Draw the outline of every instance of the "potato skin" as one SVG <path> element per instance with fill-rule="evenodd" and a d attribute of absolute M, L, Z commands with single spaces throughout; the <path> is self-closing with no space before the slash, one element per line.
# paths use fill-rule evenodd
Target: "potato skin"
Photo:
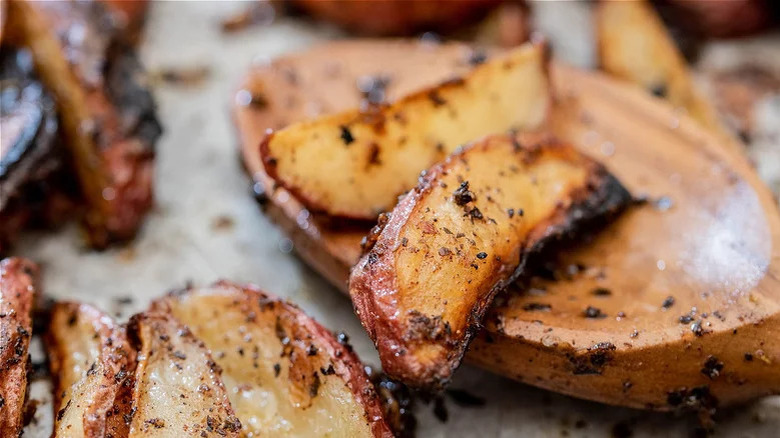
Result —
<path fill-rule="evenodd" d="M 468 146 L 428 171 L 416 188 L 401 200 L 385 223 L 372 232 L 376 239 L 352 271 L 349 290 L 357 313 L 379 351 L 384 370 L 390 375 L 414 387 L 439 389 L 446 385 L 460 362 L 494 296 L 519 276 L 530 257 L 551 243 L 576 236 L 581 232 L 620 213 L 631 201 L 631 196 L 603 166 L 549 137 L 499 135 L 487 138 Z M 517 169 L 518 179 L 504 173 L 504 166 Z M 469 191 L 468 181 L 480 183 L 480 190 Z M 476 174 L 487 169 L 496 169 L 494 176 Z M 526 212 L 508 212 L 509 207 L 526 207 Z M 528 186 L 516 185 L 520 178 L 532 180 Z M 561 169 L 550 168 L 551 162 L 571 175 L 561 176 Z M 539 180 L 550 179 L 552 183 L 535 183 L 538 174 Z M 544 199 L 557 193 L 561 198 Z"/>
<path fill-rule="evenodd" d="M 334 23 L 350 31 L 369 36 L 408 36 L 417 32 L 430 31 L 447 32 L 479 19 L 492 8 L 500 4 L 502 0 L 321 0 L 292 0 L 295 5 L 316 18 Z"/>
<path fill-rule="evenodd" d="M 10 258 L 0 261 L 0 312 L 3 316 L 0 320 L 0 437 L 16 437 L 21 434 L 27 393 L 27 377 L 30 363 L 28 349 L 32 333 L 32 322 L 31 315 L 34 303 L 35 289 L 34 285 L 37 267 L 33 262 L 19 258 Z"/>
<path fill-rule="evenodd" d="M 128 434 L 128 425 L 125 419 L 131 412 L 133 379 L 136 362 L 136 351 L 130 345 L 124 327 L 114 322 L 109 316 L 90 305 L 73 302 L 58 302 L 52 310 L 48 330 L 44 338 L 54 386 L 55 436 L 77 434 L 89 438 L 100 438 L 106 436 L 122 437 Z M 73 363 L 77 358 L 85 358 L 87 362 Z M 90 350 L 96 350 L 97 354 L 93 361 Z"/>

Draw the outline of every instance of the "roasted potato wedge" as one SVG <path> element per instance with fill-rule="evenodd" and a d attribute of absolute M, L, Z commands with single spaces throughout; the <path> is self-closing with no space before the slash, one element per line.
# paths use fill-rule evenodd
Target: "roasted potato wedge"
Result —
<path fill-rule="evenodd" d="M 550 102 L 545 43 L 535 43 L 523 46 L 485 62 L 461 79 L 451 80 L 435 87 L 421 90 L 387 106 L 369 105 L 365 108 L 322 117 L 315 120 L 296 123 L 271 134 L 262 142 L 260 151 L 267 173 L 311 210 L 337 217 L 366 220 L 375 219 L 379 213 L 391 210 L 400 194 L 413 187 L 420 172 L 442 159 L 460 145 L 489 134 L 536 128 L 544 121 Z"/>
<path fill-rule="evenodd" d="M 138 361 L 135 377 L 136 382 L 133 394 L 133 416 L 130 426 L 129 437 L 164 437 L 177 436 L 200 437 L 238 437 L 241 425 L 233 410 L 220 375 L 221 371 L 202 342 L 169 314 L 152 312 L 134 316 L 130 323 L 130 335 L 135 337 L 138 347 Z"/>
<path fill-rule="evenodd" d="M 224 281 L 203 289 L 191 289 L 171 294 L 153 304 L 153 311 L 170 314 L 189 328 L 212 352 L 215 361 L 221 368 L 228 396 L 242 425 L 242 436 L 336 436 L 355 437 L 362 436 L 391 437 L 392 433 L 383 417 L 378 397 L 359 360 L 349 347 L 295 306 L 268 295 L 254 287 L 241 287 Z"/>
<path fill-rule="evenodd" d="M 544 135 L 519 137 L 509 134 L 489 137 L 466 147 L 432 168 L 422 177 L 419 185 L 403 198 L 385 221 L 381 220 L 369 239 L 367 252 L 353 269 L 349 289 L 357 313 L 378 349 L 385 372 L 412 386 L 437 389 L 447 383 L 460 362 L 495 294 L 514 281 L 523 270 L 527 258 L 551 242 L 576 233 L 584 226 L 613 215 L 625 208 L 632 197 L 604 167 L 570 147 Z"/>
<path fill-rule="evenodd" d="M 17 258 L 10 258 L 0 261 L 0 437 L 18 437 L 22 431 L 27 391 L 27 380 L 30 363 L 28 349 L 32 333 L 32 312 L 35 300 L 35 277 L 37 273 L 37 266 L 28 260 Z"/>
<path fill-rule="evenodd" d="M 17 44 L 31 50 L 38 75 L 57 100 L 66 145 L 88 210 L 84 219 L 92 246 L 103 247 L 115 240 L 132 238 L 152 205 L 152 188 L 154 145 L 161 132 L 151 94 L 143 83 L 140 63 L 111 18 L 106 6 L 99 2 L 12 0 L 8 5 L 7 38 Z M 83 38 L 69 38 L 74 28 L 83 30 Z"/>
<path fill-rule="evenodd" d="M 660 18 L 649 3 L 644 1 L 599 1 L 596 13 L 596 27 L 600 68 L 610 74 L 641 86 L 654 95 L 667 100 L 676 107 L 684 109 L 692 118 L 717 135 L 732 149 L 741 153 L 741 147 L 730 132 L 724 128 L 713 106 L 697 88 L 683 55 L 679 51 Z"/>
<path fill-rule="evenodd" d="M 109 316 L 89 305 L 71 302 L 61 302 L 53 306 L 47 334 L 45 338 L 51 373 L 55 383 L 54 394 L 54 406 L 55 414 L 54 437 L 83 437 L 87 438 L 124 437 L 128 434 L 128 418 L 131 413 L 133 380 L 136 356 L 135 351 L 130 345 L 124 328 L 115 323 Z"/>

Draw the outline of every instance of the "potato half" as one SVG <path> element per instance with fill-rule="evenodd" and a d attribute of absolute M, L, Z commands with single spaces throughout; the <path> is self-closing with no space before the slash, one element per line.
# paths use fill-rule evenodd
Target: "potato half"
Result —
<path fill-rule="evenodd" d="M 167 437 L 176 436 L 199 437 L 238 437 L 241 425 L 232 408 L 225 388 L 220 377 L 221 371 L 206 347 L 189 330 L 170 315 L 156 311 L 133 316 L 130 323 L 130 333 L 137 338 L 139 348 L 133 399 L 133 416 L 130 426 L 129 437 Z"/>
<path fill-rule="evenodd" d="M 16 437 L 21 434 L 27 389 L 27 377 L 30 363 L 28 348 L 32 333 L 32 320 L 31 315 L 34 303 L 35 292 L 34 283 L 37 268 L 32 262 L 18 258 L 10 258 L 0 261 L 0 437 Z"/>
<path fill-rule="evenodd" d="M 215 361 L 222 369 L 222 379 L 236 415 L 242 422 L 242 436 L 296 436 L 391 437 L 392 433 L 382 414 L 379 399 L 360 362 L 349 346 L 294 306 L 252 287 L 242 287 L 222 281 L 209 288 L 187 290 L 172 294 L 154 303 L 153 312 L 168 313 L 187 326 L 212 352 Z"/>
<path fill-rule="evenodd" d="M 422 89 L 389 105 L 369 103 L 366 107 L 293 124 L 267 136 L 261 144 L 260 151 L 267 173 L 311 210 L 337 217 L 367 220 L 375 219 L 379 213 L 391 210 L 400 195 L 414 186 L 421 171 L 440 161 L 459 146 L 489 134 L 537 128 L 544 120 L 550 104 L 546 46 L 543 42 L 526 45 L 488 60 L 463 77 L 449 80 L 437 86 Z"/>
<path fill-rule="evenodd" d="M 467 146 L 427 172 L 417 187 L 403 198 L 385 221 L 381 222 L 368 238 L 376 240 L 352 271 L 349 290 L 357 313 L 379 351 L 385 372 L 413 386 L 437 389 L 446 384 L 461 361 L 470 340 L 480 327 L 480 323 L 494 296 L 522 273 L 527 258 L 551 242 L 577 233 L 581 228 L 619 212 L 631 201 L 631 196 L 605 168 L 569 146 L 546 136 L 520 137 L 499 134 Z"/>
<path fill-rule="evenodd" d="M 45 338 L 51 373 L 54 381 L 55 437 L 93 438 L 112 437 L 125 437 L 128 433 L 128 418 L 131 413 L 133 378 L 135 367 L 136 352 L 130 345 L 124 328 L 115 323 L 109 316 L 89 305 L 71 302 L 56 303 L 52 311 L 48 331 Z"/>

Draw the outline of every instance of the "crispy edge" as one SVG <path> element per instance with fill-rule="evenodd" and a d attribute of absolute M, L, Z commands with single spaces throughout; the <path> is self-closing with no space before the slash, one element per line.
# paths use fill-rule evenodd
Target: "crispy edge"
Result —
<path fill-rule="evenodd" d="M 339 340 L 333 333 L 307 314 L 296 305 L 251 285 L 242 286 L 226 280 L 220 280 L 204 290 L 192 288 L 172 292 L 167 296 L 152 303 L 150 310 L 154 312 L 171 313 L 170 307 L 173 301 L 184 295 L 195 297 L 199 294 L 207 293 L 211 290 L 218 290 L 222 294 L 228 294 L 234 298 L 234 303 L 244 302 L 248 311 L 247 320 L 254 314 L 273 306 L 273 311 L 279 315 L 287 314 L 290 318 L 285 318 L 290 324 L 294 324 L 295 332 L 313 335 L 333 364 L 335 373 L 343 380 L 353 395 L 356 402 L 364 408 L 366 418 L 375 437 L 393 437 L 393 432 L 385 420 L 377 393 L 364 368 L 363 364 L 348 343 Z M 298 354 L 296 360 L 306 360 L 307 354 Z"/>
<path fill-rule="evenodd" d="M 32 332 L 32 312 L 35 296 L 35 280 L 38 270 L 37 266 L 29 260 L 18 258 L 10 258 L 0 261 L 0 437 L 15 437 L 21 434 L 23 426 L 30 360 L 28 350 Z"/>
<path fill-rule="evenodd" d="M 447 385 L 453 373 L 459 366 L 471 340 L 481 327 L 481 321 L 497 293 L 521 275 L 528 260 L 545 247 L 563 239 L 569 239 L 620 213 L 631 201 L 631 195 L 602 165 L 578 153 L 572 148 L 558 144 L 553 140 L 543 140 L 537 144 L 521 140 L 523 148 L 530 159 L 534 159 L 535 152 L 542 148 L 559 149 L 589 168 L 587 183 L 569 194 L 573 202 L 567 207 L 558 207 L 553 214 L 530 231 L 524 242 L 518 266 L 506 266 L 506 275 L 496 277 L 495 285 L 483 296 L 473 304 L 468 316 L 468 322 L 460 337 L 451 336 L 461 328 L 446 332 L 441 340 L 432 341 L 444 348 L 447 354 L 442 363 L 427 365 L 416 358 L 412 346 L 404 339 L 408 329 L 408 319 L 401 320 L 391 317 L 400 307 L 387 308 L 376 300 L 377 291 L 396 291 L 395 255 L 393 249 L 397 247 L 401 230 L 441 176 L 448 171 L 451 163 L 487 145 L 491 137 L 480 142 L 472 144 L 430 169 L 421 180 L 420 184 L 399 202 L 384 225 L 380 223 L 372 233 L 375 241 L 367 247 L 365 253 L 352 271 L 349 288 L 356 313 L 377 347 L 385 372 L 411 386 L 426 389 L 439 390 Z M 395 355 L 400 348 L 406 350 L 405 354 Z"/>
<path fill-rule="evenodd" d="M 83 425 L 86 438 L 96 438 L 107 436 L 123 437 L 127 435 L 128 425 L 126 420 L 131 413 L 130 406 L 132 397 L 133 377 L 136 361 L 136 351 L 130 346 L 125 328 L 117 324 L 107 315 L 91 305 L 72 302 L 61 302 L 55 304 L 52 310 L 49 327 L 44 339 L 54 386 L 55 434 L 66 410 L 72 406 L 73 397 L 63 406 L 63 396 L 68 387 L 72 388 L 80 382 L 73 382 L 69 385 L 61 380 L 63 362 L 65 357 L 74 353 L 68 347 L 70 326 L 76 323 L 76 319 L 86 318 L 91 323 L 99 348 L 98 364 L 93 364 L 88 373 L 88 378 L 100 379 L 98 390 L 90 395 L 90 407 L 84 410 Z"/>

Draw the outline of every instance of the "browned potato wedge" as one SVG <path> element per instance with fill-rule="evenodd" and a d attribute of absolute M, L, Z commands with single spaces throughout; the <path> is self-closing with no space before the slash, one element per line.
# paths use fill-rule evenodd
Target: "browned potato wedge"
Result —
<path fill-rule="evenodd" d="M 185 327 L 168 314 L 151 312 L 134 316 L 130 324 L 131 335 L 136 337 L 139 344 L 138 363 L 135 375 L 136 383 L 133 396 L 133 415 L 129 437 L 167 437 L 176 436 L 199 437 L 238 437 L 241 425 L 232 408 L 220 376 L 221 371 L 204 345 Z"/>
<path fill-rule="evenodd" d="M 631 200 L 631 196 L 605 168 L 574 149 L 546 136 L 534 138 L 499 135 L 490 137 L 466 147 L 427 172 L 417 187 L 400 201 L 386 222 L 382 221 L 372 234 L 376 241 L 354 268 L 350 280 L 350 292 L 357 313 L 378 349 L 385 372 L 415 387 L 438 388 L 447 383 L 463 356 L 495 294 L 518 277 L 528 257 L 550 243 L 621 211 Z"/>
<path fill-rule="evenodd" d="M 27 388 L 27 376 L 30 363 L 28 349 L 32 331 L 31 314 L 34 302 L 34 279 L 37 268 L 32 262 L 18 258 L 10 258 L 0 261 L 0 437 L 18 437 L 22 430 Z"/>
<path fill-rule="evenodd" d="M 252 287 L 241 287 L 224 281 L 203 289 L 191 289 L 165 297 L 153 305 L 153 311 L 170 313 L 189 328 L 211 350 L 216 362 L 223 370 L 222 376 L 229 398 L 242 425 L 242 435 L 249 436 L 336 436 L 353 437 L 364 436 L 389 437 L 393 435 L 383 417 L 379 400 L 359 360 L 348 345 L 342 343 L 330 332 L 296 307 Z"/>
<path fill-rule="evenodd" d="M 550 102 L 545 43 L 536 43 L 523 46 L 486 62 L 461 79 L 451 80 L 435 87 L 421 90 L 387 106 L 371 106 L 294 124 L 268 136 L 261 144 L 261 154 L 267 173 L 302 201 L 309 209 L 337 217 L 370 220 L 395 206 L 398 195 L 413 187 L 420 172 L 442 159 L 460 145 L 489 134 L 536 128 L 544 121 Z"/>
<path fill-rule="evenodd" d="M 155 104 L 143 78 L 143 70 L 133 50 L 123 41 L 125 37 L 107 6 L 97 1 L 42 1 L 14 0 L 8 2 L 8 20 L 6 27 L 8 39 L 31 50 L 37 73 L 57 101 L 64 140 L 88 211 L 84 218 L 91 245 L 101 248 L 114 241 L 131 239 L 140 227 L 145 215 L 153 205 L 153 170 L 154 144 L 162 132 L 155 114 Z M 73 38 L 73 29 L 78 29 L 80 38 Z"/>
<path fill-rule="evenodd" d="M 639 85 L 658 97 L 667 99 L 672 105 L 683 109 L 694 119 L 718 136 L 735 150 L 741 152 L 741 148 L 734 138 L 723 126 L 712 104 L 698 91 L 684 58 L 675 45 L 660 18 L 651 5 L 644 1 L 602 1 L 597 5 L 596 22 L 599 62 L 602 69 L 613 75 Z"/>
<path fill-rule="evenodd" d="M 128 424 L 126 420 L 131 413 L 133 374 L 135 367 L 135 351 L 129 344 L 125 329 L 114 322 L 108 315 L 89 305 L 63 301 L 54 306 L 45 340 L 52 375 L 54 381 L 55 437 L 81 437 L 90 438 L 127 436 Z"/>

